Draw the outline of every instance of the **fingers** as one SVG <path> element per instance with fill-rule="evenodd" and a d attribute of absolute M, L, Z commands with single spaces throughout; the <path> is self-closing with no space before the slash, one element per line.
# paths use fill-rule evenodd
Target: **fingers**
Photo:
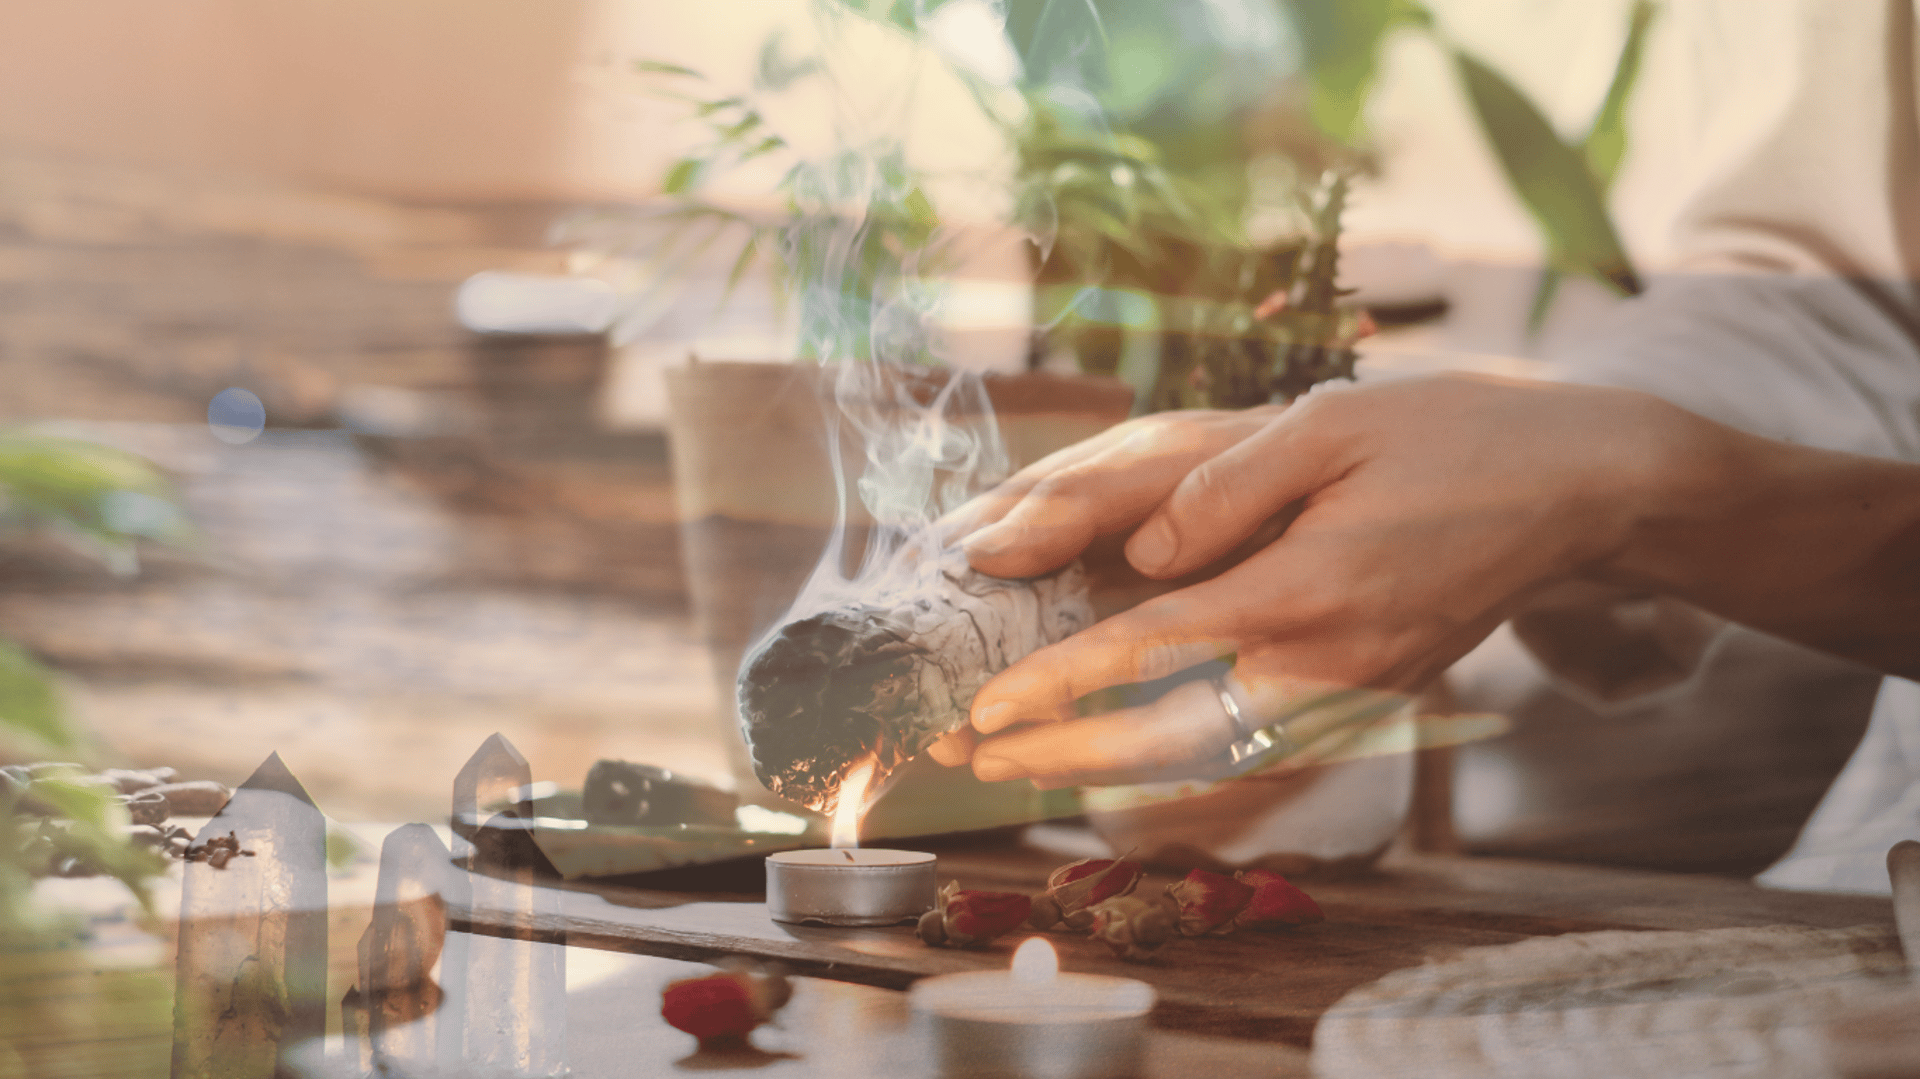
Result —
<path fill-rule="evenodd" d="M 967 763 L 971 758 L 976 742 L 975 733 L 971 727 L 964 725 L 941 736 L 927 748 L 927 753 L 938 763 L 946 767 L 954 767 Z"/>
<path fill-rule="evenodd" d="M 1347 611 L 1348 591 L 1336 566 L 1283 539 L 1217 577 L 1156 598 L 1024 658 L 989 681 L 974 697 L 970 718 L 975 731 L 988 736 L 1023 723 L 1052 723 L 1075 718 L 1078 699 L 1098 690 L 1157 679 L 1236 652 L 1240 657 L 1237 669 L 1255 716 L 1279 716 L 1293 703 L 1342 686 L 1375 684 L 1399 673 L 1394 667 L 1401 649 L 1416 647 L 1387 626 L 1385 638 L 1353 625 Z M 1304 572 L 1301 563 L 1320 572 Z"/>
<path fill-rule="evenodd" d="M 993 734 L 1020 723 L 1051 722 L 1075 717 L 1075 700 L 1098 689 L 1161 678 L 1232 653 L 1236 647 L 1226 621 L 1240 616 L 1240 607 L 1209 582 L 1151 600 L 1026 657 L 990 680 L 975 696 L 971 711 L 972 726 L 982 734 Z"/>
<path fill-rule="evenodd" d="M 1125 436 L 1124 423 L 1090 438 L 1063 448 L 1025 467 L 1003 482 L 944 515 L 936 523 L 936 531 L 943 544 L 955 542 L 984 527 L 1000 520 L 1046 476 L 1097 455 Z"/>
<path fill-rule="evenodd" d="M 1343 440 L 1317 419 L 1327 406 L 1302 404 L 1254 434 L 1195 466 L 1129 540 L 1126 551 L 1129 562 L 1145 576 L 1164 579 L 1193 572 L 1226 554 L 1290 504 L 1336 481 L 1352 466 Z"/>
<path fill-rule="evenodd" d="M 1126 781 L 1195 765 L 1218 756 L 1239 737 L 1220 702 L 1212 681 L 1201 680 L 1178 686 L 1153 703 L 1100 716 L 1030 727 L 988 738 L 974 750 L 974 772 L 981 780 L 994 781 L 1030 777 L 1041 787 Z"/>
<path fill-rule="evenodd" d="M 1172 454 L 1134 463 L 1110 451 L 1039 479 L 1000 520 L 968 537 L 964 543 L 969 560 L 978 571 L 1000 577 L 1029 577 L 1052 570 L 1075 557 L 1097 537 L 1131 527 L 1163 501 L 1193 464 Z"/>
<path fill-rule="evenodd" d="M 1127 425 L 1087 444 L 1087 452 L 1051 458 L 989 497 L 976 518 L 996 518 L 964 540 L 968 557 L 977 570 L 999 576 L 1022 577 L 1050 571 L 1079 554 L 1095 538 L 1132 527 L 1162 502 L 1196 466 L 1271 421 L 1272 411 L 1241 415 L 1202 414 Z"/>

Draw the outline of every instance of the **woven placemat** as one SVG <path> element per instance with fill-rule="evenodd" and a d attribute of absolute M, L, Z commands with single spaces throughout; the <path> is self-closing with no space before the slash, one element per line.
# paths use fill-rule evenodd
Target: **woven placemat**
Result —
<path fill-rule="evenodd" d="M 1314 1032 L 1313 1071 L 1324 1079 L 1444 1079 L 1493 1076 L 1560 1079 L 1703 1076 L 1807 1079 L 1834 1074 L 1824 1047 L 1823 1027 L 1863 1002 L 1878 999 L 1906 967 L 1892 931 L 1877 927 L 1828 930 L 1776 926 L 1695 931 L 1612 931 L 1566 935 L 1468 951 L 1381 978 L 1348 994 L 1323 1017 Z"/>

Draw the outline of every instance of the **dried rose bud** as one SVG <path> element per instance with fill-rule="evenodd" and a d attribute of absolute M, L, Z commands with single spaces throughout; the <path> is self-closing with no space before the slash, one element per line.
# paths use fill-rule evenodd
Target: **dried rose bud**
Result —
<path fill-rule="evenodd" d="M 1186 936 L 1199 936 L 1214 932 L 1230 932 L 1234 917 L 1253 897 L 1255 890 L 1253 886 L 1223 875 L 1195 868 L 1182 880 L 1168 886 L 1167 895 L 1179 906 L 1179 930 Z"/>
<path fill-rule="evenodd" d="M 1314 900 L 1279 874 L 1268 869 L 1255 869 L 1236 873 L 1236 879 L 1254 889 L 1252 897 L 1233 919 L 1234 928 L 1276 928 L 1313 924 L 1324 920 L 1324 913 Z"/>
<path fill-rule="evenodd" d="M 1019 893 L 962 890 L 954 880 L 939 892 L 936 910 L 922 916 L 916 931 L 923 941 L 933 946 L 980 947 L 1028 920 L 1032 910 L 1032 897 Z"/>
<path fill-rule="evenodd" d="M 696 1037 L 701 1043 L 743 1040 L 757 1026 L 767 1021 L 791 997 L 791 987 L 785 978 L 777 975 L 757 975 L 741 968 L 673 982 L 664 988 L 662 998 L 662 1016 L 672 1026 Z"/>
<path fill-rule="evenodd" d="M 1063 924 L 1069 929 L 1086 930 L 1093 922 L 1086 909 L 1109 899 L 1130 894 L 1145 873 L 1141 864 L 1123 859 L 1088 858 L 1058 868 L 1049 875 L 1046 891 L 1035 897 L 1030 923 L 1035 929 L 1047 930 Z"/>
<path fill-rule="evenodd" d="M 1028 923 L 1034 929 L 1044 931 L 1052 928 L 1060 923 L 1065 915 L 1058 901 L 1045 892 L 1033 897 Z"/>
<path fill-rule="evenodd" d="M 945 916 L 948 939 L 968 946 L 982 946 L 1026 921 L 1031 911 L 1031 897 L 1018 893 L 973 891 L 959 891 L 946 903 Z"/>
<path fill-rule="evenodd" d="M 1084 859 L 1056 869 L 1049 877 L 1047 883 L 1048 894 L 1060 903 L 1064 914 L 1100 903 L 1110 898 L 1131 894 L 1145 871 L 1139 863 L 1120 859 Z"/>
<path fill-rule="evenodd" d="M 1177 913 L 1167 902 L 1128 896 L 1109 899 L 1083 913 L 1091 915 L 1091 936 L 1105 944 L 1119 958 L 1134 961 L 1147 960 L 1169 941 L 1179 935 Z"/>
<path fill-rule="evenodd" d="M 940 946 L 946 943 L 945 916 L 942 910 L 936 909 L 925 912 L 916 923 L 916 934 L 926 943 L 932 946 Z"/>

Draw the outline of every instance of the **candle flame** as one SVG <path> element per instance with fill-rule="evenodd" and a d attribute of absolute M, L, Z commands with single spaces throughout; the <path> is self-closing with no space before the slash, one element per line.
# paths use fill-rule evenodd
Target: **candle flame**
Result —
<path fill-rule="evenodd" d="M 1046 983 L 1052 981 L 1058 973 L 1058 961 L 1056 952 L 1044 938 L 1032 937 L 1022 943 L 1015 951 L 1012 959 L 1011 972 L 1014 980 L 1024 983 Z"/>
<path fill-rule="evenodd" d="M 857 848 L 860 820 L 864 810 L 865 795 L 875 768 L 875 760 L 871 757 L 854 767 L 840 785 L 831 831 L 830 846 L 835 849 Z"/>

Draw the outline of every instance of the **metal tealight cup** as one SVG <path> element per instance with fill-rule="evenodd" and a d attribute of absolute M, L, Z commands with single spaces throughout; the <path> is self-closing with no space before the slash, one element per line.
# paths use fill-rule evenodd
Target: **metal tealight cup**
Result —
<path fill-rule="evenodd" d="M 766 858 L 767 901 L 770 918 L 787 924 L 815 924 L 840 927 L 885 926 L 914 921 L 936 905 L 936 857 L 931 853 L 876 849 L 811 849 L 776 853 Z"/>

